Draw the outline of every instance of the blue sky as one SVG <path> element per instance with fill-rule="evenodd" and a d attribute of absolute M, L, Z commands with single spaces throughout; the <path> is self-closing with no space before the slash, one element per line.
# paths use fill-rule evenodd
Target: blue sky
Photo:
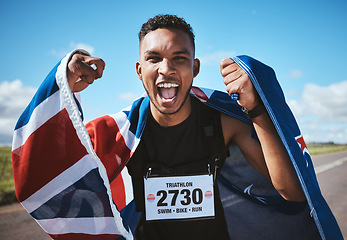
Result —
<path fill-rule="evenodd" d="M 201 61 L 201 72 L 194 80 L 196 85 L 224 90 L 219 68 L 220 60 L 235 55 L 249 55 L 274 68 L 285 93 L 288 103 L 296 116 L 306 141 L 347 143 L 347 30 L 347 1 L 339 0 L 246 1 L 191 1 L 187 0 L 165 1 L 65 1 L 22 1 L 0 0 L 0 28 L 1 32 L 0 65 L 0 145 L 11 144 L 12 130 L 17 119 L 28 103 L 39 85 L 54 65 L 67 53 L 76 48 L 85 48 L 95 56 L 103 58 L 106 63 L 106 67 L 103 78 L 98 80 L 82 93 L 82 103 L 87 120 L 109 113 L 114 113 L 129 105 L 133 98 L 143 93 L 142 85 L 135 75 L 135 62 L 139 59 L 137 34 L 143 22 L 157 14 L 171 13 L 183 17 L 193 26 L 196 37 L 196 55 Z"/>

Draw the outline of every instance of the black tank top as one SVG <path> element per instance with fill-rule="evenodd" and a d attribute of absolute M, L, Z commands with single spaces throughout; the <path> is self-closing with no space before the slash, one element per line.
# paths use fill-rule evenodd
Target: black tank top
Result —
<path fill-rule="evenodd" d="M 209 141 L 217 141 L 212 144 L 220 146 L 222 156 L 226 151 L 220 120 L 220 113 L 209 108 L 193 97 L 191 97 L 192 107 L 191 113 L 187 119 L 178 125 L 170 127 L 162 127 L 149 115 L 144 132 L 139 145 L 133 156 L 127 166 L 133 181 L 136 211 L 144 212 L 144 201 L 143 178 L 146 174 L 149 166 L 151 166 L 155 174 L 167 175 L 208 173 L 208 164 L 211 160 L 211 150 L 206 149 Z M 145 217 L 143 213 L 135 233 L 136 240 L 175 239 L 185 239 L 189 240 L 198 239 L 220 239 L 218 240 L 230 239 L 228 235 L 223 209 L 219 196 L 218 188 L 216 183 L 215 190 L 215 219 L 200 220 L 168 221 L 145 221 Z M 213 129 L 209 126 L 205 127 L 201 114 L 206 114 L 207 110 L 213 117 Z M 211 135 L 209 140 L 207 135 Z"/>

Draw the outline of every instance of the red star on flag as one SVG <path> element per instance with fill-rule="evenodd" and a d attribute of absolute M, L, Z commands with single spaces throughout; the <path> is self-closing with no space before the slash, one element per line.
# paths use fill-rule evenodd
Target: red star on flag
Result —
<path fill-rule="evenodd" d="M 307 146 L 302 135 L 300 135 L 296 137 L 295 138 L 299 145 L 303 153 L 307 152 L 309 154 L 307 147 Z"/>

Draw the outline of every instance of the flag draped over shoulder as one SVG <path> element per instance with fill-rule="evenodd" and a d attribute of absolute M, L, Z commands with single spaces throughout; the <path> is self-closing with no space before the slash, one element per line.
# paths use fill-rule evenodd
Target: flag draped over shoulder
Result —
<path fill-rule="evenodd" d="M 66 78 L 66 68 L 69 55 L 57 64 L 44 81 L 29 105 L 20 117 L 15 129 L 12 150 L 13 168 L 17 198 L 23 206 L 48 234 L 55 239 L 115 239 L 120 236 L 132 239 L 131 235 L 124 227 L 118 210 L 112 200 L 110 187 L 105 168 L 94 152 L 87 132 L 81 120 L 81 114 L 75 97 L 69 89 Z"/>
<path fill-rule="evenodd" d="M 311 158 L 300 130 L 292 113 L 286 102 L 284 95 L 275 75 L 273 69 L 254 59 L 248 56 L 238 56 L 231 59 L 236 63 L 247 73 L 263 102 L 280 138 L 288 154 L 296 172 L 301 185 L 304 192 L 309 206 L 310 214 L 313 218 L 320 235 L 321 239 L 343 239 L 340 229 L 329 207 L 321 194 L 314 170 Z M 251 184 L 247 188 L 242 189 L 246 194 L 250 194 Z M 266 202 L 268 199 L 255 196 L 258 200 Z M 298 221 L 298 219 L 290 219 L 290 221 Z M 305 223 L 299 223 L 305 226 Z"/>
<path fill-rule="evenodd" d="M 12 150 L 13 168 L 17 198 L 29 213 L 53 239 L 133 239 L 132 233 L 136 227 L 139 216 L 135 211 L 131 179 L 127 171 L 126 165 L 137 147 L 144 129 L 149 109 L 149 99 L 145 96 L 136 100 L 132 106 L 114 115 L 105 116 L 88 123 L 85 127 L 82 121 L 82 111 L 77 96 L 70 91 L 66 77 L 66 67 L 72 51 L 51 72 L 42 84 L 31 102 L 21 116 L 15 128 Z M 305 194 L 318 230 L 322 239 L 343 239 L 335 219 L 320 192 L 310 157 L 296 122 L 286 103 L 281 89 L 271 68 L 247 56 L 232 58 L 249 75 L 267 110 L 286 149 L 296 171 Z M 243 115 L 241 109 L 227 94 L 212 90 L 193 87 L 191 93 L 207 105 L 246 122 L 250 123 Z M 259 200 L 266 202 L 265 198 L 255 197 Z M 244 191 L 250 191 L 250 187 Z"/>

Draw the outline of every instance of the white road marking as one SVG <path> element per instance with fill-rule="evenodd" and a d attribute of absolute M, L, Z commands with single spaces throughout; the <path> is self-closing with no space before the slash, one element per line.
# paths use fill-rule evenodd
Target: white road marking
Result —
<path fill-rule="evenodd" d="M 336 167 L 343 165 L 343 163 L 347 161 L 347 157 L 345 157 L 334 161 L 330 163 L 324 164 L 315 168 L 316 175 L 320 173 Z"/>

